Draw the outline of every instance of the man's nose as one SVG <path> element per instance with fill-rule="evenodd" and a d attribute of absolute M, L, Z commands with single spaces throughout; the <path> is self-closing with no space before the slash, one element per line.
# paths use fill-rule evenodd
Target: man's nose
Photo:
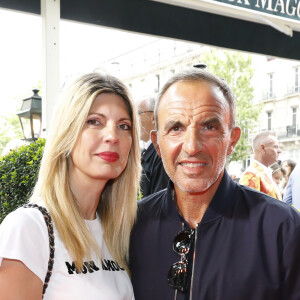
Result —
<path fill-rule="evenodd" d="M 194 155 L 199 152 L 202 147 L 202 143 L 200 137 L 197 133 L 196 129 L 192 128 L 190 129 L 189 129 L 185 132 L 184 139 L 183 143 L 182 148 L 186 153 L 190 155 Z"/>

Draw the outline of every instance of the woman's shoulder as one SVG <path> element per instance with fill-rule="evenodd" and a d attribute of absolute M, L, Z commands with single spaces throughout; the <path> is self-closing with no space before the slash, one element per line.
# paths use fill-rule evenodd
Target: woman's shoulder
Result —
<path fill-rule="evenodd" d="M 39 225 L 43 226 L 45 222 L 43 216 L 41 212 L 35 208 L 31 208 L 19 207 L 19 208 L 7 215 L 5 219 L 3 221 L 0 226 L 0 228 L 5 227 L 19 227 L 17 226 L 25 227 L 23 226 L 28 227 Z"/>
<path fill-rule="evenodd" d="M 27 239 L 29 241 L 43 242 L 48 241 L 48 230 L 42 213 L 38 209 L 34 208 L 28 208 L 20 207 L 6 216 L 6 217 L 0 225 L 0 240 L 10 242 L 20 241 L 20 243 L 26 243 Z"/>
<path fill-rule="evenodd" d="M 7 216 L 0 225 L 0 265 L 3 258 L 18 260 L 22 262 L 43 281 L 47 267 L 49 256 L 49 242 L 47 226 L 41 212 L 34 208 L 28 208 L 20 207 Z"/>

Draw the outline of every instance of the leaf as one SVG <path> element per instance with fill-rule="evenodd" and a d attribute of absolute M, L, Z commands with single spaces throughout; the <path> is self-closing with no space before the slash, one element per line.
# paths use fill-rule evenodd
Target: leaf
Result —
<path fill-rule="evenodd" d="M 28 198 L 35 184 L 40 163 L 42 156 L 45 143 L 45 139 L 39 139 L 33 143 L 21 147 L 17 150 L 13 150 L 8 154 L 0 159 L 0 224 L 6 215 L 28 201 Z"/>

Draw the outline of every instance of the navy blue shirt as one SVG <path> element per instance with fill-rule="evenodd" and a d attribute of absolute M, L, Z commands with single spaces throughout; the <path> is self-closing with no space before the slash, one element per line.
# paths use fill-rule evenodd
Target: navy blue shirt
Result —
<path fill-rule="evenodd" d="M 169 178 L 164 169 L 163 163 L 156 150 L 152 142 L 147 149 L 142 152 L 141 164 L 143 169 L 141 179 L 140 186 L 143 197 L 148 196 L 161 190 L 166 188 L 168 184 Z"/>
<path fill-rule="evenodd" d="M 189 288 L 186 293 L 178 292 L 176 299 L 215 300 L 300 300 L 300 216 L 298 212 L 286 204 L 245 186 L 235 183 L 225 171 L 223 178 L 217 191 L 197 228 L 195 247 L 190 254 L 189 261 L 189 266 L 194 265 L 194 276 L 191 283 L 191 268 L 189 268 Z M 170 181 L 168 188 L 144 199 L 139 202 L 138 217 L 132 233 L 130 255 L 130 264 L 133 286 L 136 300 L 174 300 L 175 290 L 168 285 L 167 277 L 168 271 L 172 264 L 180 260 L 180 256 L 172 250 L 174 236 L 184 228 L 188 230 L 189 226 L 177 211 L 171 196 L 173 185 Z"/>

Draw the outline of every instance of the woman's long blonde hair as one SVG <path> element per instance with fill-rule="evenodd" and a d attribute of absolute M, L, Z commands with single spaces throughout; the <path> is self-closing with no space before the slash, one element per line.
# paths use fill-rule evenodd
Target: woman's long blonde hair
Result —
<path fill-rule="evenodd" d="M 68 171 L 68 158 L 76 142 L 86 120 L 91 106 L 98 95 L 102 93 L 113 93 L 122 97 L 127 107 L 132 123 L 132 146 L 129 154 L 127 166 L 119 177 L 108 182 L 102 194 L 98 207 L 98 213 L 101 219 L 105 241 L 114 259 L 124 268 L 128 271 L 128 258 L 130 234 L 136 216 L 137 200 L 136 198 L 141 174 L 139 142 L 139 125 L 135 107 L 127 89 L 122 82 L 113 76 L 91 73 L 83 76 L 74 82 L 64 94 L 58 106 L 48 135 L 40 168 L 38 180 L 31 199 L 32 202 L 39 202 L 41 198 L 49 210 L 58 232 L 77 268 L 82 268 L 84 258 L 90 257 L 91 250 L 95 251 L 99 250 L 92 236 L 86 226 L 73 193 L 71 192 Z"/>

